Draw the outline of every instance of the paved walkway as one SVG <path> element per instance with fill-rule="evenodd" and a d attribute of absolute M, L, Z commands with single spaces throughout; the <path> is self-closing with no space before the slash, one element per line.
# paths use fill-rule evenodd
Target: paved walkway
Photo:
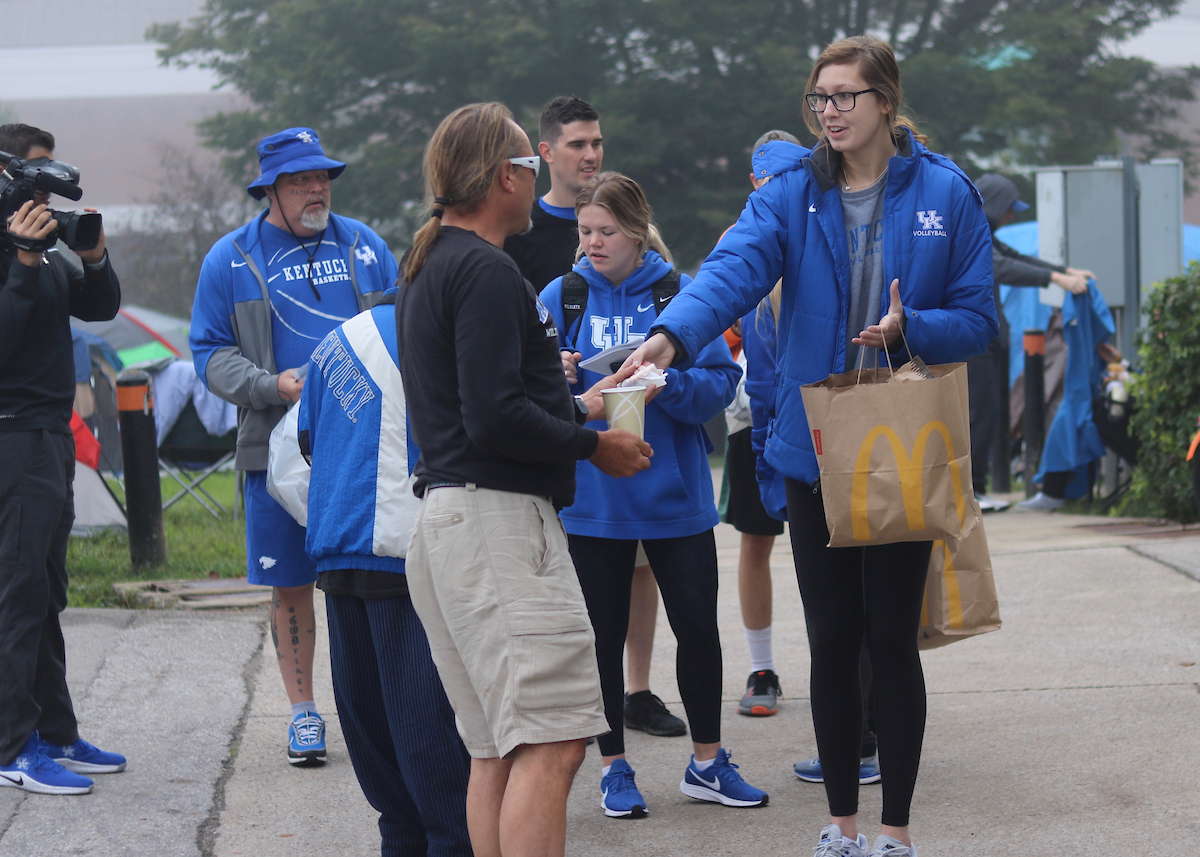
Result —
<path fill-rule="evenodd" d="M 986 517 L 1005 625 L 1002 631 L 924 654 L 930 710 L 922 769 L 914 804 L 913 829 L 922 857 L 1131 853 L 1144 845 L 1157 853 L 1189 853 L 1200 840 L 1200 636 L 1200 531 L 1118 520 L 1011 511 Z M 0 855 L 49 855 L 378 855 L 376 817 L 361 795 L 340 738 L 325 658 L 318 652 L 318 704 L 329 721 L 329 765 L 312 771 L 289 768 L 284 751 L 288 708 L 272 657 L 265 657 L 262 613 L 195 614 L 171 611 L 69 610 L 65 619 L 71 682 L 85 737 L 130 756 L 128 772 L 99 778 L 93 795 L 59 799 L 0 789 Z M 774 557 L 776 659 L 785 695 L 779 715 L 763 719 L 738 717 L 735 710 L 749 666 L 736 597 L 737 534 L 723 524 L 718 530 L 725 671 L 724 741 L 747 779 L 771 793 L 769 808 L 737 810 L 688 801 L 677 789 L 691 747 L 687 740 L 628 735 L 628 755 L 653 814 L 642 821 L 609 820 L 598 809 L 599 758 L 592 747 L 571 797 L 568 853 L 572 855 L 807 855 L 827 817 L 822 788 L 796 781 L 790 765 L 815 753 L 807 695 L 808 652 L 788 546 L 780 539 Z M 654 690 L 680 712 L 673 672 L 674 641 L 660 617 L 653 680 Z M 862 819 L 878 818 L 882 790 L 872 785 L 862 789 Z"/>

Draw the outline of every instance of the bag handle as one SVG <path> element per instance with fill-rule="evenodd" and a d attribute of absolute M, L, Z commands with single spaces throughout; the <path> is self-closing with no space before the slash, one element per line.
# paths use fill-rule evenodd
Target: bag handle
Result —
<path fill-rule="evenodd" d="M 880 368 L 878 361 L 879 352 L 883 351 L 891 376 L 895 372 L 890 359 L 890 353 L 886 347 L 876 348 L 875 359 L 875 369 Z M 861 377 L 865 355 L 865 349 L 860 347 L 857 371 L 856 385 L 861 384 Z M 909 361 L 913 361 L 913 355 L 904 332 L 904 325 L 902 324 L 900 330 L 903 345 L 909 356 Z"/>

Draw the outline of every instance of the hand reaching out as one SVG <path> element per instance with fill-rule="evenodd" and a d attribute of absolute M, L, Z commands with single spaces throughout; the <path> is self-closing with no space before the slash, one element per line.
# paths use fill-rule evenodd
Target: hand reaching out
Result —
<path fill-rule="evenodd" d="M 851 341 L 856 345 L 876 348 L 885 347 L 890 349 L 901 333 L 903 322 L 903 309 L 899 292 L 899 279 L 893 279 L 890 288 L 890 295 L 891 301 L 889 310 L 877 325 L 873 325 L 860 332 L 859 336 Z"/>

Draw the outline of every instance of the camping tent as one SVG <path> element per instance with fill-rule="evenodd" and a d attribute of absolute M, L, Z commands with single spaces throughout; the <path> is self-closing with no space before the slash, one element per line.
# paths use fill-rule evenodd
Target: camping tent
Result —
<path fill-rule="evenodd" d="M 100 445 L 77 412 L 72 415 L 71 427 L 76 443 L 76 465 L 73 486 L 75 515 L 71 530 L 73 536 L 88 535 L 98 530 L 109 528 L 127 528 L 126 513 L 97 470 L 100 459 Z"/>
<path fill-rule="evenodd" d="M 105 322 L 82 322 L 76 319 L 71 320 L 72 327 L 97 335 L 112 345 L 125 366 L 149 362 L 168 357 L 180 357 L 190 360 L 191 354 L 187 344 L 189 324 L 187 320 L 164 314 L 138 306 L 132 305 L 122 307 L 115 318 Z"/>

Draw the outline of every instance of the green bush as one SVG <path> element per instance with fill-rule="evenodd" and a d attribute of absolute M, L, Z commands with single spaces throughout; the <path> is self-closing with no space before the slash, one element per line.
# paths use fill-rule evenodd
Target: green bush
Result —
<path fill-rule="evenodd" d="M 1138 351 L 1142 371 L 1134 376 L 1131 391 L 1138 401 L 1131 422 L 1131 432 L 1142 442 L 1128 502 L 1123 509 L 1189 523 L 1198 518 L 1186 453 L 1200 416 L 1200 263 L 1192 262 L 1183 274 L 1153 285 L 1144 306 L 1148 323 L 1138 336 Z"/>

